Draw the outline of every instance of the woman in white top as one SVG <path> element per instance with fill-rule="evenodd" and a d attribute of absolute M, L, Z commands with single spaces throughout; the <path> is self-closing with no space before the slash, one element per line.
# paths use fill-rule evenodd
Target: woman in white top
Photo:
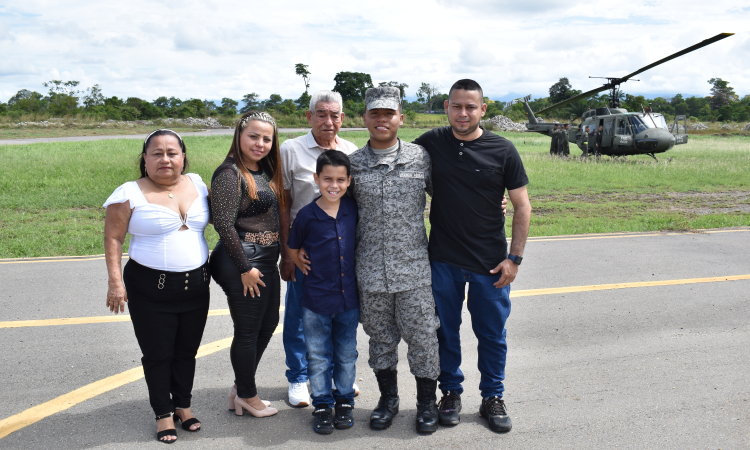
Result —
<path fill-rule="evenodd" d="M 157 440 L 172 444 L 176 439 L 174 420 L 182 420 L 182 428 L 188 431 L 199 431 L 200 423 L 189 410 L 195 369 L 195 358 L 206 322 L 209 305 L 209 286 L 208 247 L 203 233 L 210 219 L 207 187 L 196 173 L 183 174 L 188 166 L 185 146 L 180 136 L 172 130 L 157 130 L 149 135 L 144 142 L 140 162 L 140 179 L 126 183 L 117 188 L 106 202 L 105 235 L 105 253 L 109 278 L 107 305 L 113 313 L 124 312 L 127 301 L 135 333 L 143 354 L 142 362 L 150 400 L 157 422 Z M 123 244 L 127 233 L 131 233 L 129 259 L 123 272 L 121 263 Z"/>

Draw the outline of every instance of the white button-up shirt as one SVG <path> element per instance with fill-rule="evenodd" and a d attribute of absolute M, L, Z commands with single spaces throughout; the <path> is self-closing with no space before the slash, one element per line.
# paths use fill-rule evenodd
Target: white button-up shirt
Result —
<path fill-rule="evenodd" d="M 311 202 L 320 195 L 319 188 L 314 180 L 317 158 L 325 149 L 321 148 L 315 140 L 311 131 L 307 134 L 293 139 L 289 139 L 282 143 L 280 150 L 282 163 L 282 171 L 284 183 L 284 189 L 290 191 L 292 201 L 289 219 L 293 222 L 299 210 Z M 337 149 L 348 155 L 357 150 L 356 145 L 337 136 Z"/>

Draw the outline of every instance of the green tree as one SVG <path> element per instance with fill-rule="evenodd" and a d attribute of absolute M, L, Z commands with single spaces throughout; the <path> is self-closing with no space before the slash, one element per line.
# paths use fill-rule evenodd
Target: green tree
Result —
<path fill-rule="evenodd" d="M 293 115 L 297 110 L 297 106 L 292 99 L 286 99 L 275 108 L 281 113 L 287 115 Z"/>
<path fill-rule="evenodd" d="M 246 94 L 241 100 L 245 105 L 238 111 L 243 114 L 251 110 L 255 110 L 260 108 L 260 105 L 258 101 L 259 95 L 253 92 L 254 93 Z"/>
<path fill-rule="evenodd" d="M 629 111 L 633 111 L 637 112 L 640 111 L 647 106 L 647 102 L 644 96 L 640 95 L 638 96 L 634 96 L 630 94 L 626 94 L 625 99 L 622 103 L 622 106 Z"/>
<path fill-rule="evenodd" d="M 381 87 L 386 86 L 391 87 L 395 87 L 399 88 L 401 98 L 403 102 L 403 100 L 405 96 L 405 89 L 409 87 L 408 84 L 403 83 L 399 83 L 395 81 L 390 81 L 386 82 L 380 82 L 379 85 Z"/>
<path fill-rule="evenodd" d="M 295 102 L 296 104 L 298 109 L 304 111 L 308 109 L 310 103 L 311 97 L 308 93 L 306 90 Z"/>
<path fill-rule="evenodd" d="M 42 84 L 49 89 L 49 112 L 53 115 L 57 116 L 70 115 L 74 114 L 78 106 L 78 98 L 76 95 L 81 92 L 75 88 L 80 84 L 79 81 L 73 81 L 51 80 Z"/>
<path fill-rule="evenodd" d="M 721 79 L 722 78 L 712 78 L 707 82 L 712 85 L 711 91 L 711 96 L 709 103 L 712 110 L 717 110 L 739 99 L 733 88 L 729 87 L 729 82 Z"/>
<path fill-rule="evenodd" d="M 551 104 L 556 104 L 574 96 L 573 90 L 568 78 L 560 78 L 558 82 L 554 84 L 549 88 L 550 100 Z"/>
<path fill-rule="evenodd" d="M 261 102 L 261 108 L 267 110 L 274 110 L 282 103 L 283 99 L 279 94 L 272 94 L 268 99 Z"/>
<path fill-rule="evenodd" d="M 163 110 L 168 108 L 169 106 L 169 100 L 164 96 L 160 96 L 151 103 L 158 108 L 163 109 Z"/>
<path fill-rule="evenodd" d="M 228 98 L 222 98 L 221 106 L 218 109 L 219 114 L 226 116 L 233 116 L 237 114 L 237 110 L 238 102 L 232 99 Z"/>
<path fill-rule="evenodd" d="M 365 96 L 366 90 L 373 87 L 371 76 L 368 74 L 357 72 L 338 72 L 334 78 L 335 85 L 333 91 L 340 93 L 344 101 L 349 100 L 357 102 L 362 102 Z"/>
<path fill-rule="evenodd" d="M 417 97 L 418 101 L 422 103 L 425 107 L 425 111 L 432 111 L 436 96 L 440 95 L 439 91 L 440 87 L 434 84 L 430 84 L 422 82 L 420 87 L 417 92 Z"/>
<path fill-rule="evenodd" d="M 104 104 L 104 98 L 101 87 L 97 83 L 95 85 L 87 89 L 88 93 L 83 97 L 83 103 L 86 109 L 89 110 L 93 109 L 94 107 L 103 106 Z"/>
<path fill-rule="evenodd" d="M 9 112 L 16 112 L 19 114 L 27 114 L 38 113 L 47 108 L 48 102 L 49 99 L 44 97 L 41 93 L 24 89 L 22 89 L 9 99 L 7 103 Z"/>
<path fill-rule="evenodd" d="M 308 66 L 301 63 L 295 64 L 295 69 L 296 75 L 301 76 L 305 85 L 305 93 L 307 93 L 310 85 L 309 82 L 311 73 L 307 70 Z"/>

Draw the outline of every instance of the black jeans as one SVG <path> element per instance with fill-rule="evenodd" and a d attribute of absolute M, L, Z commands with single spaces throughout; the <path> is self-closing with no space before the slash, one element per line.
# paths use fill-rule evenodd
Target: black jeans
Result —
<path fill-rule="evenodd" d="M 219 241 L 211 255 L 210 262 L 211 273 L 214 279 L 222 288 L 227 296 L 228 305 L 234 324 L 234 337 L 230 351 L 230 356 L 235 375 L 235 381 L 239 398 L 250 398 L 257 395 L 255 376 L 258 364 L 279 322 L 280 290 L 280 279 L 277 264 L 279 253 L 279 244 L 266 246 L 243 242 L 243 251 L 253 267 L 258 269 L 263 275 L 261 279 L 266 286 L 259 286 L 260 296 L 243 295 L 243 286 L 239 270 L 230 259 L 221 241 Z"/>
<path fill-rule="evenodd" d="M 157 416 L 171 412 L 176 408 L 189 408 L 196 364 L 195 357 L 201 341 L 208 314 L 210 294 L 209 288 L 210 278 L 208 264 L 189 272 L 158 271 L 144 266 L 131 259 L 125 266 L 123 278 L 128 298 L 128 307 L 136 336 L 143 355 L 142 362 L 151 406 Z"/>

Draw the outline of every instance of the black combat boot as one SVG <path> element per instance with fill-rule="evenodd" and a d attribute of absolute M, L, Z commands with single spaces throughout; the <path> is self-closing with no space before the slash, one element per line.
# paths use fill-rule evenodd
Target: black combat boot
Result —
<path fill-rule="evenodd" d="M 371 413 L 370 424 L 371 428 L 379 430 L 385 429 L 391 426 L 394 416 L 399 412 L 399 402 L 397 382 L 397 370 L 385 369 L 375 371 L 381 396 L 375 410 Z"/>
<path fill-rule="evenodd" d="M 436 431 L 438 427 L 438 409 L 436 401 L 437 380 L 432 380 L 428 378 L 422 378 L 416 377 L 417 387 L 417 405 L 416 426 L 418 433 L 432 433 Z"/>

